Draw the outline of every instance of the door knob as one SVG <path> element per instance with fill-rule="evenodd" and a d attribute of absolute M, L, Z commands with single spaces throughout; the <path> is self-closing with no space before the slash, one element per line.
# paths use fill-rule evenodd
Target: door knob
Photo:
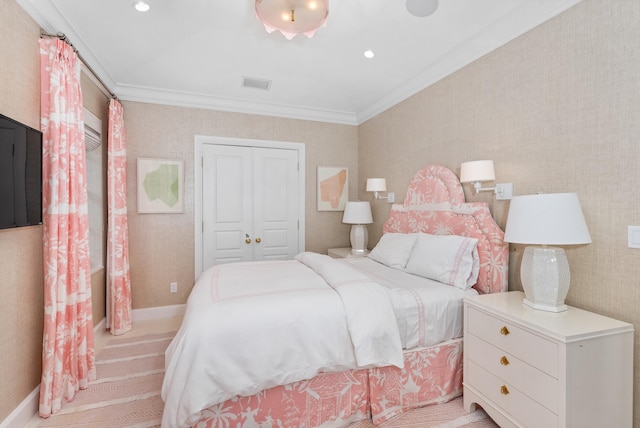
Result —
<path fill-rule="evenodd" d="M 259 237 L 255 239 L 256 244 L 257 243 L 260 243 L 261 242 L 261 238 Z"/>
<path fill-rule="evenodd" d="M 246 238 L 245 241 L 246 244 L 250 244 L 251 242 L 251 238 Z"/>

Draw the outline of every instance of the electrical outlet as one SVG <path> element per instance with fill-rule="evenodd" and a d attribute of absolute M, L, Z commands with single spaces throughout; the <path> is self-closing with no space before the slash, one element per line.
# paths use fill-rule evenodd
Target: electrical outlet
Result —
<path fill-rule="evenodd" d="M 178 283 L 176 282 L 171 282 L 170 285 L 170 292 L 173 293 L 177 293 L 178 289 Z"/>

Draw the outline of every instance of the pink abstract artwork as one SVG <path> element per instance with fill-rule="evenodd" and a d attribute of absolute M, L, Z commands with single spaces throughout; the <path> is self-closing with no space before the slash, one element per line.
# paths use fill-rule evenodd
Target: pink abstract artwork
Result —
<path fill-rule="evenodd" d="M 348 169 L 340 167 L 318 167 L 318 211 L 343 211 L 348 197 Z"/>

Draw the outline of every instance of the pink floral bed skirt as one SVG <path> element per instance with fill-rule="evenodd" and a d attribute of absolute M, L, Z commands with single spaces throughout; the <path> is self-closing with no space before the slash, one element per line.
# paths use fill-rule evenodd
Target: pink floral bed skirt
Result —
<path fill-rule="evenodd" d="M 462 339 L 460 338 L 434 346 L 405 352 L 405 366 L 402 370 L 392 366 L 365 370 L 356 370 L 318 375 L 312 379 L 275 387 L 249 397 L 237 397 L 203 410 L 199 421 L 194 428 L 241 427 L 260 427 L 307 428 L 325 426 L 341 427 L 358 420 L 371 419 L 375 424 L 379 424 L 405 411 L 426 405 L 444 403 L 462 394 Z"/>

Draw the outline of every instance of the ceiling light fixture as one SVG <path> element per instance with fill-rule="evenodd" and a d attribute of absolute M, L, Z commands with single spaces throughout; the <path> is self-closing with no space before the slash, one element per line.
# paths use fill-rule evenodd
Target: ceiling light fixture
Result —
<path fill-rule="evenodd" d="M 137 1 L 134 5 L 135 9 L 140 12 L 146 12 L 150 10 L 150 5 L 147 3 L 143 1 Z"/>
<path fill-rule="evenodd" d="M 298 34 L 304 34 L 308 37 L 312 37 L 320 26 L 326 26 L 329 10 L 328 0 L 255 0 L 255 11 L 257 16 L 263 23 L 268 34 L 278 29 L 289 41 Z"/>
<path fill-rule="evenodd" d="M 375 53 L 371 50 L 367 50 L 364 52 L 364 56 L 369 59 L 373 58 L 375 55 Z"/>
<path fill-rule="evenodd" d="M 406 0 L 406 7 L 409 13 L 417 17 L 427 17 L 435 12 L 439 5 L 439 0 Z"/>

